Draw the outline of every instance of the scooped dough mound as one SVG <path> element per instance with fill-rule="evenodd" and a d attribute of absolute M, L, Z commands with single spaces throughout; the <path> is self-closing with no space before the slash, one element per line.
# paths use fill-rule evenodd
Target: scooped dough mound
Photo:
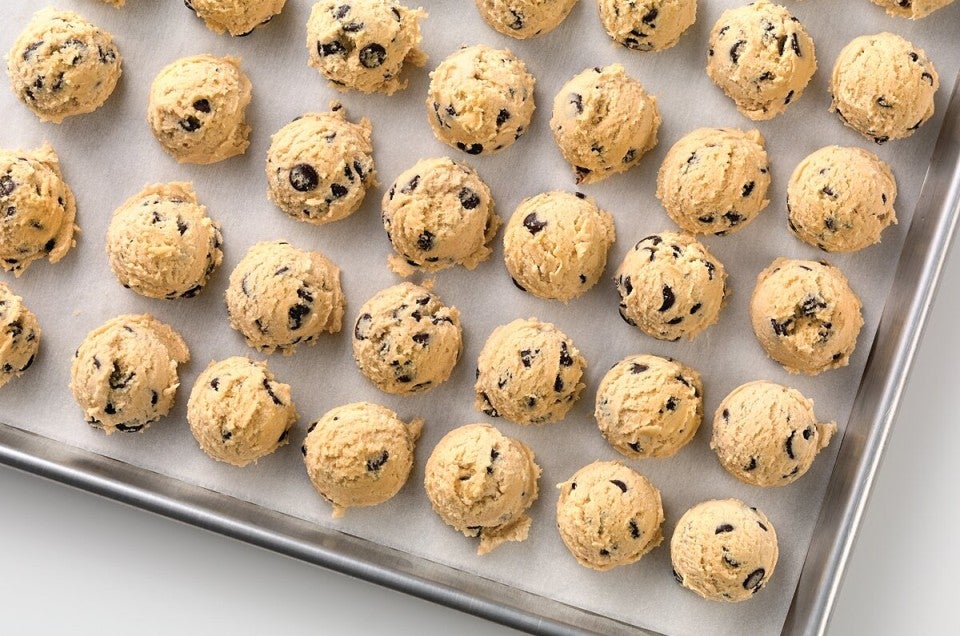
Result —
<path fill-rule="evenodd" d="M 217 33 L 228 33 L 232 36 L 243 36 L 248 35 L 259 26 L 268 22 L 275 16 L 279 14 L 285 5 L 286 0 L 185 0 L 184 5 L 201 18 L 209 29 Z"/>
<path fill-rule="evenodd" d="M 474 0 L 481 16 L 488 25 L 504 35 L 518 39 L 525 39 L 548 33 L 554 29 L 567 17 L 577 0 Z"/>
<path fill-rule="evenodd" d="M 0 281 L 0 387 L 4 387 L 12 378 L 21 376 L 32 365 L 39 350 L 41 330 L 35 316 L 24 304 L 22 298 L 14 293 L 6 283 Z"/>
<path fill-rule="evenodd" d="M 645 0 L 626 2 L 622 0 L 596 0 L 601 22 L 604 28 L 613 40 L 627 48 L 639 51 L 662 51 L 674 46 L 686 30 L 695 23 L 697 12 L 697 0 Z"/>

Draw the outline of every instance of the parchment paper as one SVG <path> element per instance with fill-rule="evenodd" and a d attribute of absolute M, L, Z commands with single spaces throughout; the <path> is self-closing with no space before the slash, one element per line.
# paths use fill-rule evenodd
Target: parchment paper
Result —
<path fill-rule="evenodd" d="M 82 233 L 74 250 L 58 265 L 36 262 L 23 277 L 2 276 L 37 315 L 43 329 L 41 354 L 29 373 L 0 390 L 0 417 L 8 423 L 96 452 L 646 628 L 677 634 L 778 632 L 791 601 L 838 446 L 834 441 L 804 478 L 785 488 L 763 489 L 741 484 L 723 470 L 708 446 L 713 411 L 724 395 L 746 380 L 768 379 L 794 386 L 816 401 L 817 415 L 845 425 L 960 61 L 960 4 L 917 23 L 889 17 L 867 0 L 789 2 L 814 39 L 820 68 L 800 100 L 774 121 L 754 124 L 741 116 L 704 73 L 708 32 L 722 10 L 742 3 L 737 0 L 702 0 L 697 22 L 673 50 L 638 54 L 613 45 L 601 28 L 592 0 L 581 1 L 560 29 L 524 43 L 503 37 L 482 23 L 471 1 L 422 1 L 431 16 L 422 24 L 428 67 L 410 73 L 410 88 L 391 97 L 336 93 L 306 64 L 305 25 L 311 2 L 289 0 L 282 15 L 244 39 L 210 33 L 178 0 L 132 0 L 120 11 L 95 0 L 57 0 L 58 7 L 77 11 L 114 34 L 124 57 L 122 81 L 106 105 L 93 114 L 69 119 L 61 125 L 42 124 L 17 101 L 6 83 L 0 89 L 0 146 L 35 147 L 48 139 L 60 155 L 66 179 L 77 195 Z M 572 173 L 558 153 L 548 127 L 552 98 L 566 80 L 585 68 L 619 61 L 657 97 L 663 118 L 658 147 L 629 173 L 583 189 L 615 216 L 618 236 L 603 280 L 585 296 L 566 305 L 536 299 L 513 288 L 503 266 L 499 236 L 495 256 L 471 273 L 457 268 L 436 275 L 436 290 L 444 301 L 462 310 L 465 352 L 451 380 L 423 396 L 399 398 L 380 393 L 358 373 L 351 356 L 350 327 L 362 302 L 399 279 L 385 268 L 390 248 L 379 219 L 379 200 L 396 175 L 422 157 L 448 155 L 473 163 L 490 186 L 504 221 L 523 197 L 551 189 L 574 189 Z M 556 484 L 596 459 L 623 459 L 602 438 L 592 417 L 595 390 L 604 372 L 619 359 L 640 351 L 673 356 L 702 371 L 705 384 L 705 422 L 693 442 L 671 459 L 626 461 L 662 489 L 668 539 L 680 514 L 704 498 L 739 497 L 764 510 L 777 527 L 781 559 L 768 586 L 751 601 L 734 605 L 706 602 L 674 583 L 667 542 L 633 565 L 600 574 L 581 567 L 568 555 L 555 529 Z M 819 259 L 825 255 L 795 239 L 785 227 L 785 187 L 792 169 L 807 153 L 830 143 L 867 147 L 891 163 L 897 178 L 899 225 L 885 231 L 882 243 L 856 254 L 828 256 L 845 272 L 864 302 L 865 325 L 850 366 L 812 378 L 791 376 L 764 355 L 749 328 L 748 303 L 757 273 L 779 255 Z M 187 397 L 197 374 L 213 359 L 254 353 L 228 325 L 222 297 L 230 271 L 253 242 L 280 238 L 323 252 L 341 266 L 348 304 L 344 331 L 290 357 L 271 356 L 268 361 L 280 380 L 290 383 L 301 418 L 287 447 L 243 470 L 217 463 L 202 454 L 184 422 Z M 636 239 L 674 227 L 654 196 L 656 172 L 666 151 L 682 135 L 699 126 L 758 127 L 767 139 L 773 174 L 771 204 L 751 226 L 732 236 L 702 239 L 728 269 L 733 292 L 719 322 L 692 342 L 666 343 L 649 338 L 620 321 L 611 273 Z M 477 558 L 476 543 L 454 532 L 433 513 L 422 490 L 423 464 L 439 437 L 457 425 L 487 420 L 533 447 L 544 472 L 529 539 Z M 67 389 L 71 356 L 87 332 L 118 313 L 150 312 L 182 332 L 194 357 L 183 369 L 175 411 L 141 435 L 106 435 L 85 425 Z M 146 183 L 193 180 L 201 200 L 224 226 L 225 260 L 205 291 L 196 299 L 156 302 L 123 289 L 110 274 L 104 250 L 105 231 L 113 210 Z M 325 109 L 332 98 L 342 99 L 351 118 L 371 118 L 381 186 L 351 218 L 320 228 L 292 220 L 275 208 L 265 196 L 264 161 L 270 135 L 302 112 Z M 414 471 L 405 489 L 390 502 L 334 519 L 307 479 L 298 450 L 308 424 L 332 407 L 361 399 L 427 420 Z M 466 157 L 433 139 L 424 108 L 428 71 L 462 43 L 509 47 L 523 59 L 537 79 L 537 109 L 530 132 L 505 152 L 488 157 Z M 239 55 L 255 86 L 248 118 L 254 130 L 246 155 L 209 166 L 178 165 L 158 147 L 145 122 L 148 86 L 159 69 L 180 56 L 203 53 Z M 531 315 L 553 322 L 573 338 L 589 363 L 584 396 L 563 422 L 538 428 L 491 419 L 473 410 L 472 384 L 478 351 L 494 326 Z M 846 128 L 829 112 L 828 75 L 839 49 L 855 36 L 885 30 L 899 33 L 930 54 L 942 76 L 935 117 L 909 139 L 878 147 Z M 47 0 L 1 0 L 0 49 L 7 52 L 30 15 Z"/>

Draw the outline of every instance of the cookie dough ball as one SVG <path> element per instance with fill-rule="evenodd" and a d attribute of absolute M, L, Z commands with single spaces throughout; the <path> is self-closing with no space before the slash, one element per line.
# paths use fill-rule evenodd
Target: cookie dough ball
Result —
<path fill-rule="evenodd" d="M 934 115 L 934 98 L 939 86 L 938 73 L 924 51 L 898 35 L 889 33 L 857 37 L 841 50 L 833 69 L 830 89 L 833 99 L 831 107 L 846 125 L 879 144 L 889 140 L 908 137 Z"/>
<path fill-rule="evenodd" d="M 491 154 L 511 145 L 528 129 L 534 109 L 534 79 L 523 62 L 508 50 L 500 50 L 478 45 L 460 49 L 449 56 L 430 74 L 431 79 L 427 98 L 428 120 L 438 140 L 472 155 Z"/>
<path fill-rule="evenodd" d="M 413 10 L 387 0 L 354 0 L 350 3 L 344 3 L 339 0 L 323 0 L 314 4 L 307 26 L 307 44 L 310 66 L 316 69 L 338 89 L 354 89 L 366 93 L 380 92 L 390 95 L 407 87 L 407 80 L 398 78 L 407 63 L 422 67 L 427 57 L 420 49 L 421 36 L 419 22 L 427 15 L 423 9 Z"/>
<path fill-rule="evenodd" d="M 905 17 L 913 20 L 922 18 L 939 9 L 953 3 L 954 0 L 873 0 L 874 3 L 884 8 L 889 15 L 894 16 Z"/>
<path fill-rule="evenodd" d="M 779 553 L 776 533 L 772 524 L 761 511 L 735 499 L 705 501 L 688 510 L 679 520 L 670 544 L 671 556 L 675 578 L 684 587 L 709 600 L 735 602 L 749 599 L 765 585 L 773 575 Z"/>
<path fill-rule="evenodd" d="M 222 260 L 222 236 L 219 224 L 208 217 L 204 206 L 199 203 L 191 182 L 175 182 L 148 186 L 122 204 L 114 213 L 107 231 L 106 249 L 112 271 L 122 285 L 144 296 L 157 299 L 192 298 L 200 292 Z"/>
<path fill-rule="evenodd" d="M 390 268 L 398 274 L 409 275 L 417 268 L 426 271 L 436 271 L 460 264 L 471 270 L 490 256 L 492 250 L 489 246 L 501 223 L 500 217 L 494 212 L 494 203 L 489 188 L 470 166 L 444 157 L 421 160 L 399 175 L 382 200 L 382 222 L 396 254 L 390 257 Z"/>
<path fill-rule="evenodd" d="M 474 0 L 481 16 L 488 25 L 502 34 L 518 39 L 526 39 L 553 31 L 567 16 L 578 0 Z"/>
<path fill-rule="evenodd" d="M 116 431 L 131 432 L 141 431 L 151 423 L 168 414 L 173 405 L 179 383 L 178 365 L 189 361 L 189 351 L 181 336 L 166 324 L 147 314 L 118 316 L 88 334 L 77 350 L 72 363 L 70 388 L 88 423 L 110 434 Z"/>
<path fill-rule="evenodd" d="M 524 541 L 527 537 L 532 520 L 525 512 L 538 497 L 538 479 L 541 471 L 530 448 L 521 442 L 503 435 L 494 427 L 484 424 L 469 424 L 447 433 L 435 447 L 426 464 L 424 486 L 433 508 L 443 521 L 468 537 L 480 538 L 477 554 L 484 555 L 508 541 Z"/>
<path fill-rule="evenodd" d="M 215 460 L 242 467 L 272 453 L 279 447 L 287 443 L 289 431 L 297 420 L 298 415 L 291 398 L 290 386 L 277 381 L 265 362 L 255 362 L 245 357 L 231 357 L 224 360 L 212 362 L 198 377 L 190 395 L 187 408 L 187 418 L 191 431 L 204 452 Z"/>
<path fill-rule="evenodd" d="M 596 183 L 612 175 L 624 172 L 638 163 L 645 153 L 655 147 L 658 141 L 657 135 L 661 121 L 655 98 L 647 93 L 641 83 L 627 75 L 622 65 L 613 65 L 588 69 L 575 76 L 563 86 L 555 98 L 550 126 L 563 158 L 572 165 L 578 183 Z"/>
<path fill-rule="evenodd" d="M 888 165 L 871 152 L 853 147 L 829 146 L 816 151 L 804 159 L 794 171 L 787 188 L 788 225 L 795 235 L 806 243 L 829 252 L 852 252 L 879 242 L 883 229 L 897 222 L 894 206 L 897 194 L 896 180 Z"/>
<path fill-rule="evenodd" d="M 824 262 L 807 261 L 779 258 L 759 274 L 750 305 L 751 320 L 756 337 L 767 354 L 790 372 L 815 375 L 829 369 L 846 366 L 856 345 L 857 337 L 863 324 L 860 301 L 839 269 Z"/>
<path fill-rule="evenodd" d="M 755 121 L 771 119 L 785 111 L 788 105 L 799 99 L 817 68 L 814 43 L 801 23 L 783 7 L 764 0 L 758 0 L 754 3 L 725 11 L 715 25 L 710 35 L 707 68 L 708 76 L 734 101 L 741 114 Z"/>
<path fill-rule="evenodd" d="M 751 222 L 768 204 L 767 192 L 771 182 L 768 159 L 762 135 L 756 129 L 746 132 L 736 129 L 716 129 L 700 128 L 684 136 L 670 149 L 658 173 L 657 195 L 670 217 L 686 231 L 696 234 L 724 235 L 738 231 Z"/>
<path fill-rule="evenodd" d="M 201 18 L 209 29 L 219 34 L 228 33 L 232 36 L 241 36 L 248 35 L 257 27 L 268 22 L 283 9 L 286 0 L 185 0 L 184 5 Z"/>
<path fill-rule="evenodd" d="M 533 318 L 525 320 L 520 319 L 496 328 L 490 336 L 479 354 L 475 387 L 475 408 L 492 417 L 503 417 L 520 425 L 541 424 L 562 420 L 579 398 L 585 386 L 582 380 L 587 363 L 569 338 L 553 325 Z"/>
<path fill-rule="evenodd" d="M 57 155 L 49 144 L 45 143 L 42 147 L 34 151 L 0 149 L 0 244 L 0 267 L 19 277 L 33 261 L 45 258 L 55 264 L 75 245 L 74 232 L 80 229 L 75 225 L 76 205 L 72 191 L 63 180 Z"/>
<path fill-rule="evenodd" d="M 24 30 L 17 39 L 7 57 L 7 68 L 14 93 L 42 121 L 61 123 L 66 117 L 92 112 L 102 105 L 112 93 L 121 75 L 121 56 L 110 34 L 87 21 L 76 13 L 47 8 L 34 14 Z"/>
<path fill-rule="evenodd" d="M 651 457 L 670 457 L 692 440 L 701 423 L 703 412 L 702 383 L 698 372 L 675 360 L 652 355 L 632 355 L 618 362 L 604 376 L 597 391 L 594 415 L 602 435 L 620 453 L 632 459 Z"/>
<path fill-rule="evenodd" d="M 620 0 L 597 0 L 597 6 L 601 22 L 604 28 L 613 40 L 629 49 L 641 51 L 661 51 L 673 47 L 679 40 L 681 36 L 696 20 L 697 0 L 642 0 L 638 2 L 624 2 Z"/>
<path fill-rule="evenodd" d="M 814 414 L 812 400 L 807 399 L 799 391 L 772 382 L 754 381 L 740 386 L 725 397 L 718 407 L 714 417 L 711 445 L 724 468 L 739 480 L 757 486 L 782 486 L 794 482 L 807 472 L 819 451 L 828 445 L 837 428 L 835 422 L 819 423 Z"/>
<path fill-rule="evenodd" d="M 339 104 L 334 104 L 332 112 L 305 114 L 279 130 L 273 137 L 267 154 L 266 169 L 269 197 L 282 211 L 296 219 L 319 225 L 345 218 L 357 210 L 364 199 L 367 189 L 378 185 L 372 153 L 372 128 L 368 119 L 364 118 L 357 123 L 349 122 Z"/>
<path fill-rule="evenodd" d="M 284 241 L 260 242 L 249 249 L 230 275 L 229 284 L 225 297 L 231 327 L 240 332 L 248 345 L 266 354 L 278 350 L 286 355 L 293 354 L 300 343 L 314 345 L 322 333 L 338 333 L 341 328 L 345 300 L 340 283 L 340 269 L 320 252 L 301 250 Z"/>
<path fill-rule="evenodd" d="M 560 492 L 557 508 L 557 525 L 562 540 L 576 560 L 583 566 L 601 571 L 633 563 L 662 542 L 663 538 L 661 527 L 664 521 L 660 492 L 648 479 L 617 461 L 597 461 L 579 470 L 567 481 L 558 485 Z"/>
<path fill-rule="evenodd" d="M 165 151 L 181 163 L 210 164 L 244 153 L 249 145 L 250 126 L 245 122 L 245 110 L 251 100 L 251 82 L 239 66 L 240 60 L 230 56 L 219 58 L 204 54 L 179 59 L 162 69 L 152 83 L 148 103 L 148 121 L 155 137 Z"/>
<path fill-rule="evenodd" d="M 425 392 L 448 379 L 462 352 L 462 332 L 458 309 L 444 305 L 438 297 L 423 287 L 407 282 L 380 291 L 362 306 L 353 330 L 353 355 L 361 373 L 382 390 L 390 394 L 402 395 Z"/>
<path fill-rule="evenodd" d="M 651 336 L 661 340 L 676 341 L 683 337 L 693 338 L 718 320 L 726 293 L 726 272 L 724 267 L 704 246 L 689 235 L 664 232 L 643 238 L 627 253 L 614 278 L 620 297 L 619 312 L 624 321 Z"/>
<path fill-rule="evenodd" d="M 0 280 L 0 388 L 13 378 L 21 376 L 33 363 L 40 344 L 41 330 L 35 316 L 23 303 L 23 299 L 17 295 L 4 283 Z"/>
<path fill-rule="evenodd" d="M 553 191 L 525 199 L 517 208 L 507 226 L 504 237 L 504 257 L 507 270 L 518 287 L 540 298 L 567 301 L 581 295 L 596 284 L 605 269 L 608 250 L 615 240 L 615 230 L 612 215 L 599 208 L 594 200 L 580 193 L 575 194 L 559 191 Z"/>

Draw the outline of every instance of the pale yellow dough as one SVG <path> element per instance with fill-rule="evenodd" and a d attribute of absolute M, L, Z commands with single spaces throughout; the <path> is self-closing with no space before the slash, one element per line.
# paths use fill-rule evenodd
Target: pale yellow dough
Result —
<path fill-rule="evenodd" d="M 240 66 L 240 59 L 230 56 L 219 58 L 205 54 L 178 59 L 162 69 L 154 79 L 150 89 L 147 118 L 153 134 L 164 150 L 181 163 L 210 164 L 244 153 L 249 145 L 250 126 L 245 122 L 245 111 L 251 100 L 252 84 Z"/>
<path fill-rule="evenodd" d="M 674 46 L 686 30 L 695 23 L 697 12 L 697 0 L 597 0 L 599 16 L 604 28 L 613 40 L 627 48 L 640 51 L 662 51 Z"/>
<path fill-rule="evenodd" d="M 489 26 L 504 35 L 518 39 L 525 39 L 548 33 L 554 29 L 567 17 L 577 0 L 474 0 L 480 15 Z"/>
<path fill-rule="evenodd" d="M 60 261 L 76 243 L 73 235 L 80 230 L 75 224 L 76 204 L 72 191 L 63 180 L 57 155 L 49 144 L 33 151 L 0 149 L 0 267 L 19 277 L 33 261 L 46 258 L 51 264 Z"/>
<path fill-rule="evenodd" d="M 524 541 L 527 537 L 532 520 L 525 512 L 538 497 L 538 479 L 541 471 L 530 448 L 521 442 L 503 435 L 494 427 L 484 424 L 470 424 L 453 430 L 445 435 L 434 449 L 426 463 L 424 486 L 433 508 L 443 521 L 468 537 L 479 537 L 478 556 L 487 553 L 508 541 Z"/>
<path fill-rule="evenodd" d="M 873 0 L 874 3 L 884 8 L 889 15 L 908 18 L 914 20 L 923 18 L 937 10 L 952 4 L 955 0 Z"/>
<path fill-rule="evenodd" d="M 348 507 L 379 505 L 396 495 L 407 481 L 413 464 L 415 444 L 419 436 L 424 421 L 417 419 L 405 424 L 392 410 L 376 404 L 361 402 L 333 408 L 311 425 L 301 450 L 309 478 L 320 495 L 332 504 L 334 517 L 341 517 Z"/>
<path fill-rule="evenodd" d="M 198 17 L 202 19 L 208 28 L 217 33 L 228 33 L 232 36 L 243 36 L 249 34 L 260 25 L 265 24 L 281 12 L 287 0 L 185 0 L 186 7 L 194 12 Z"/>
<path fill-rule="evenodd" d="M 190 359 L 187 345 L 176 331 L 148 314 L 118 316 L 88 334 L 77 350 L 72 363 L 70 388 L 88 423 L 110 434 L 116 431 L 131 432 L 141 431 L 151 423 L 168 414 L 173 405 L 179 383 L 178 366 Z"/>
<path fill-rule="evenodd" d="M 19 377 L 32 365 L 39 350 L 41 330 L 34 314 L 24 305 L 23 300 L 5 283 L 0 280 L 0 388 L 15 377 Z"/>
<path fill-rule="evenodd" d="M 213 459 L 240 467 L 244 466 L 274 452 L 278 448 L 288 442 L 289 432 L 297 420 L 298 414 L 292 401 L 290 386 L 277 381 L 265 362 L 256 362 L 244 357 L 231 357 L 218 362 L 214 361 L 199 375 L 191 392 L 187 408 L 187 419 L 191 430 L 201 449 Z"/>

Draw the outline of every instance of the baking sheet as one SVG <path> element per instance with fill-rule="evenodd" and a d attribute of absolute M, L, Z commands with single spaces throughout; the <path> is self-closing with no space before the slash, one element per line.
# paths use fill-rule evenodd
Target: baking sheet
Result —
<path fill-rule="evenodd" d="M 672 633 L 778 632 L 790 604 L 838 445 L 832 444 L 803 479 L 785 488 L 766 490 L 744 485 L 723 471 L 709 447 L 710 415 L 725 394 L 744 381 L 764 378 L 794 386 L 816 401 L 820 418 L 846 422 L 960 59 L 953 37 L 960 25 L 960 10 L 953 6 L 920 23 L 890 18 L 866 0 L 845 1 L 842 21 L 821 2 L 789 3 L 816 41 L 820 69 L 802 98 L 775 121 L 755 124 L 742 117 L 705 75 L 706 37 L 719 13 L 740 1 L 701 2 L 699 20 L 675 48 L 661 54 L 639 54 L 614 46 L 600 27 L 592 1 L 581 2 L 556 32 L 527 42 L 512 41 L 484 26 L 469 3 L 422 2 L 431 15 L 423 24 L 428 66 L 411 74 L 410 88 L 391 97 L 336 93 L 307 65 L 303 31 L 311 2 L 289 0 L 282 15 L 247 38 L 232 39 L 212 34 L 178 2 L 153 3 L 134 0 L 118 11 L 93 0 L 60 0 L 58 7 L 76 10 L 115 35 L 124 58 L 124 76 L 105 108 L 57 126 L 39 123 L 6 88 L 0 90 L 0 145 L 34 147 L 49 139 L 78 198 L 79 245 L 58 265 L 35 263 L 21 279 L 3 276 L 38 315 L 44 333 L 41 354 L 28 374 L 0 391 L 0 419 L 40 434 L 646 628 Z M 289 446 L 243 470 L 215 463 L 199 451 L 185 423 L 185 400 L 194 380 L 211 359 L 248 354 L 259 359 L 228 326 L 222 296 L 230 270 L 255 241 L 281 238 L 325 253 L 342 267 L 348 326 L 367 297 L 398 280 L 385 266 L 390 247 L 379 221 L 379 200 L 396 175 L 422 157 L 460 154 L 434 140 L 425 117 L 426 72 L 458 46 L 475 42 L 513 49 L 537 77 L 537 110 L 530 132 L 511 148 L 492 157 L 466 158 L 489 184 L 505 221 L 521 198 L 553 188 L 573 189 L 572 174 L 555 147 L 548 126 L 552 97 L 567 79 L 584 68 L 619 61 L 656 96 L 664 119 L 658 147 L 631 172 L 583 189 L 615 216 L 619 240 L 610 253 L 610 273 L 638 238 L 673 227 L 654 195 L 656 170 L 669 147 L 686 132 L 700 126 L 758 127 L 767 139 L 773 174 L 770 206 L 742 233 L 703 240 L 727 268 L 733 293 L 718 323 L 691 343 L 663 343 L 647 337 L 622 322 L 616 313 L 617 295 L 609 275 L 583 297 L 566 305 L 539 300 L 514 289 L 504 270 L 499 242 L 493 258 L 474 271 L 448 270 L 436 275 L 436 292 L 463 313 L 465 351 L 451 381 L 422 396 L 401 398 L 381 394 L 360 376 L 351 359 L 349 329 L 291 357 L 268 357 L 279 379 L 291 384 L 301 417 Z M 622 459 L 601 437 L 592 418 L 593 394 L 605 370 L 625 355 L 643 352 L 673 356 L 700 370 L 704 377 L 706 422 L 693 442 L 672 459 L 626 461 L 662 488 L 668 538 L 681 513 L 704 498 L 735 496 L 763 508 L 776 526 L 782 551 L 777 571 L 763 592 L 746 604 L 711 604 L 678 587 L 671 577 L 667 542 L 634 565 L 599 574 L 576 565 L 554 531 L 555 484 L 595 459 Z M 763 355 L 750 330 L 747 305 L 756 274 L 777 256 L 820 258 L 823 254 L 797 241 L 785 228 L 785 184 L 794 166 L 810 151 L 831 143 L 868 147 L 890 162 L 898 179 L 900 224 L 885 231 L 883 243 L 853 255 L 831 255 L 864 301 L 865 326 L 850 366 L 812 378 L 791 376 Z M 475 542 L 455 533 L 434 515 L 422 490 L 423 465 L 434 444 L 450 429 L 472 421 L 488 421 L 533 447 L 544 470 L 530 538 L 478 558 Z M 194 359 L 181 369 L 181 391 L 174 413 L 142 435 L 105 435 L 85 425 L 67 389 L 71 355 L 86 333 L 117 313 L 150 312 L 182 331 Z M 112 210 L 147 182 L 190 180 L 225 232 L 225 263 L 199 298 L 164 302 L 142 298 L 120 287 L 109 271 L 102 244 Z M 325 109 L 330 99 L 342 99 L 351 118 L 370 117 L 374 126 L 375 157 L 382 185 L 351 218 L 319 229 L 287 218 L 266 199 L 263 164 L 270 135 L 301 112 Z M 333 406 L 362 399 L 386 404 L 405 417 L 422 416 L 427 420 L 410 484 L 392 501 L 333 520 L 306 477 L 298 450 L 307 425 Z M 255 86 L 248 117 L 254 131 L 247 155 L 210 166 L 180 166 L 159 149 L 145 122 L 147 89 L 157 71 L 176 57 L 204 52 L 239 55 Z M 528 429 L 481 415 L 472 409 L 473 370 L 479 349 L 494 326 L 528 315 L 554 322 L 572 338 L 589 363 L 585 395 L 562 423 Z M 876 148 L 827 113 L 829 71 L 840 48 L 855 36 L 885 30 L 895 31 L 927 50 L 942 75 L 936 116 L 910 139 Z M 6 52 L 32 12 L 47 3 L 33 0 L 5 6 L 0 48 Z"/>

